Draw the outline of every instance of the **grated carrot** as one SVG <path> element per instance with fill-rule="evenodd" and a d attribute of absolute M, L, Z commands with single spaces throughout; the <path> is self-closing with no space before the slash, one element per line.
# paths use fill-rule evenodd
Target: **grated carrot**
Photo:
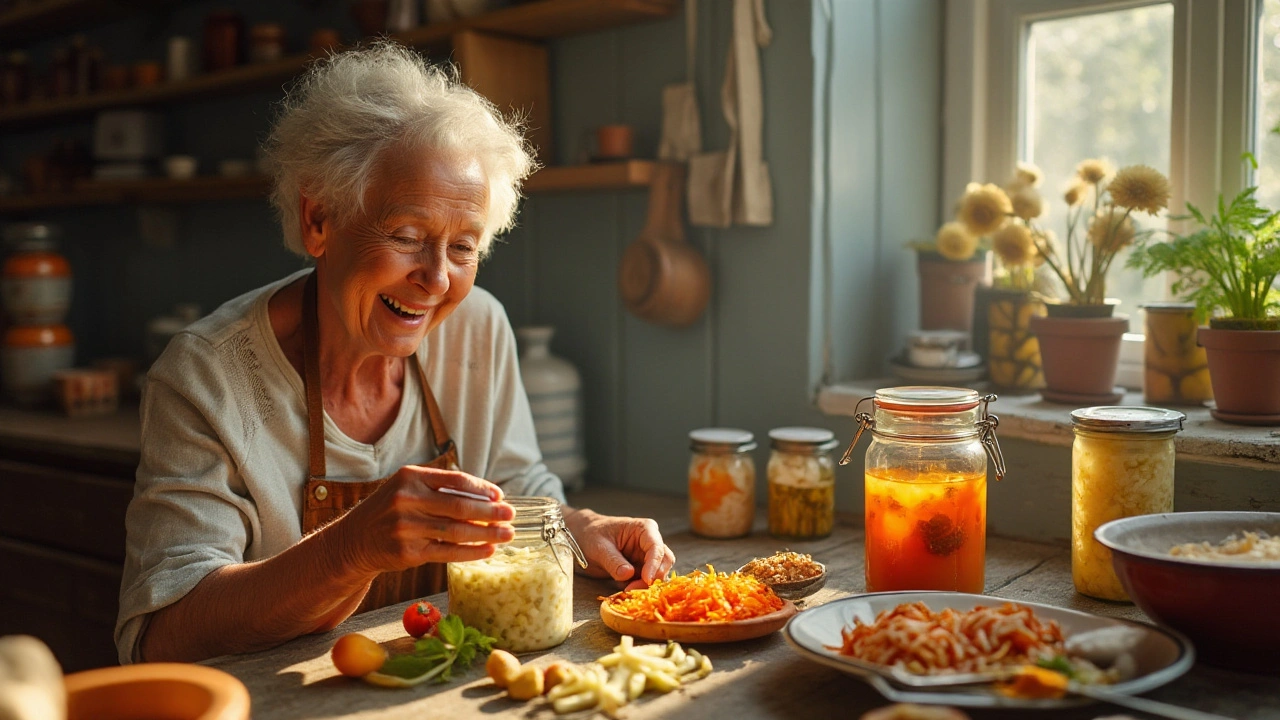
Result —
<path fill-rule="evenodd" d="M 708 572 L 696 570 L 686 575 L 671 575 L 655 582 L 647 588 L 631 590 L 600 599 L 614 611 L 631 618 L 653 622 L 726 622 L 755 618 L 781 609 L 784 603 L 770 588 L 754 577 L 740 573 L 718 573 L 708 564 Z"/>

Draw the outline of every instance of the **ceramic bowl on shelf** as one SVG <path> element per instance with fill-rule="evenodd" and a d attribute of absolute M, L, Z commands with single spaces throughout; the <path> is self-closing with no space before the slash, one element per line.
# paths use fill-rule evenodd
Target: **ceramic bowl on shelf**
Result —
<path fill-rule="evenodd" d="M 247 689 L 239 680 L 225 672 L 205 666 L 183 663 L 142 663 L 131 665 L 96 669 L 66 675 L 68 720 L 127 720 L 135 718 L 164 718 L 168 720 L 248 720 L 250 716 L 250 699 Z"/>
<path fill-rule="evenodd" d="M 198 163 L 195 157 L 188 155 L 172 155 L 165 158 L 164 163 L 166 174 L 170 179 L 189 179 L 195 176 Z"/>
<path fill-rule="evenodd" d="M 1263 532 L 1273 537 L 1280 536 L 1280 512 L 1211 511 L 1163 513 L 1125 518 L 1104 524 L 1094 532 L 1095 539 L 1110 550 L 1116 573 L 1133 602 L 1157 623 L 1185 633 L 1195 645 L 1199 658 L 1208 664 L 1251 672 L 1280 673 L 1280 616 L 1266 604 L 1280 596 L 1280 561 L 1232 561 L 1197 559 L 1169 554 L 1170 548 L 1187 543 L 1208 543 L 1215 546 L 1233 534 L 1239 539 L 1244 532 Z"/>

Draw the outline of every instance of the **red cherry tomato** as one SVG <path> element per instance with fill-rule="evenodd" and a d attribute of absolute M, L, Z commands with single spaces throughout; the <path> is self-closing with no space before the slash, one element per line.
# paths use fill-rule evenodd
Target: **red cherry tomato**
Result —
<path fill-rule="evenodd" d="M 407 608 L 403 616 L 403 625 L 407 633 L 414 638 L 419 638 L 425 635 L 434 634 L 437 625 L 442 617 L 440 611 L 431 603 L 424 601 L 418 601 Z"/>

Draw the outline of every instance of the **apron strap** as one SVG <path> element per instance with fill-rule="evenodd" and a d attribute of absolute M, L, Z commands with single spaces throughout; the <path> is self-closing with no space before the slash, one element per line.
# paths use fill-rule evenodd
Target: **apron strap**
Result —
<path fill-rule="evenodd" d="M 320 381 L 316 273 L 313 271 L 304 282 L 302 318 L 303 322 L 304 364 L 304 377 L 308 422 L 309 478 L 323 478 L 327 476 L 324 443 L 323 405 Z"/>

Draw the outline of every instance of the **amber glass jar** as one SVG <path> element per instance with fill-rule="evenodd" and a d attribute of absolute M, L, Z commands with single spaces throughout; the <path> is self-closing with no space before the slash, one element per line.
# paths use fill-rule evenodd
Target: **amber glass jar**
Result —
<path fill-rule="evenodd" d="M 776 537 L 787 539 L 811 539 L 825 537 L 831 533 L 834 523 L 834 463 L 830 455 L 837 443 L 832 432 L 826 429 L 805 427 L 784 427 L 771 430 L 769 434 L 772 450 L 767 469 L 769 500 L 769 532 Z"/>
<path fill-rule="evenodd" d="M 1095 540 L 1093 533 L 1101 525 L 1120 518 L 1173 511 L 1175 450 L 1174 437 L 1186 418 L 1181 412 L 1149 407 L 1104 406 L 1079 409 L 1071 413 L 1075 435 L 1072 453 L 1072 572 L 1075 588 L 1080 593 L 1104 600 L 1125 601 L 1129 599 L 1113 569 L 1110 551 Z"/>
<path fill-rule="evenodd" d="M 954 387 L 912 387 L 879 389 L 873 399 L 874 415 L 859 414 L 858 419 L 863 429 L 872 429 L 872 441 L 865 455 L 865 578 L 868 592 L 911 590 L 942 590 L 981 593 L 984 587 L 987 470 L 989 456 L 996 462 L 997 478 L 1003 476 L 1003 462 L 993 433 L 998 420 L 988 415 L 985 407 L 995 396 L 979 397 L 978 392 Z"/>

